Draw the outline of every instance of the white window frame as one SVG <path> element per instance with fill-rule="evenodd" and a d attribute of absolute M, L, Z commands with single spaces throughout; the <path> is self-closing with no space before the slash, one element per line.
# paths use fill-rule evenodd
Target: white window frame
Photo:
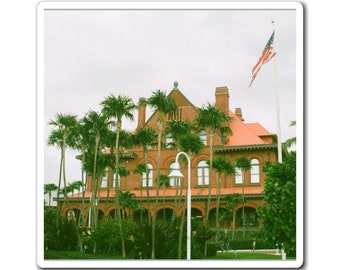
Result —
<path fill-rule="evenodd" d="M 200 186 L 205 186 L 209 185 L 209 167 L 206 161 L 205 160 L 201 160 L 197 165 L 197 185 Z"/>
<path fill-rule="evenodd" d="M 149 163 L 147 164 L 149 173 L 148 180 L 148 187 L 152 187 L 153 183 L 153 166 Z M 142 175 L 142 178 L 141 183 L 142 187 L 147 187 L 147 183 L 146 181 L 147 179 L 145 171 Z"/>
<path fill-rule="evenodd" d="M 252 184 L 256 184 L 260 183 L 260 164 L 258 159 L 255 158 L 251 160 L 250 180 L 250 181 Z"/>
<path fill-rule="evenodd" d="M 243 171 L 240 168 L 236 167 L 235 168 L 235 184 L 243 184 L 244 179 L 243 175 Z"/>
<path fill-rule="evenodd" d="M 207 145 L 207 134 L 206 130 L 200 130 L 199 135 L 200 138 L 204 145 Z"/>

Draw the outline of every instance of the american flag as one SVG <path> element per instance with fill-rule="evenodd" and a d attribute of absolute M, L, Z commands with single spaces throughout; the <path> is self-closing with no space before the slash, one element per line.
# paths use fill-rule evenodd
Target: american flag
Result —
<path fill-rule="evenodd" d="M 271 60 L 276 54 L 276 52 L 274 52 L 273 44 L 274 38 L 274 30 L 271 36 L 266 44 L 261 56 L 260 57 L 258 61 L 255 65 L 252 70 L 252 78 L 250 83 L 248 87 L 249 88 L 252 84 L 263 64 L 264 64 Z"/>

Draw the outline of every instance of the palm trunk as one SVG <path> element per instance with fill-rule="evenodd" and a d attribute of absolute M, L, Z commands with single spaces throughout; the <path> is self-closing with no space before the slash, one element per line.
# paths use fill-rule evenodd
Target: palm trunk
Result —
<path fill-rule="evenodd" d="M 211 190 L 212 172 L 212 165 L 213 153 L 212 149 L 213 139 L 213 133 L 214 132 L 210 131 L 209 139 L 210 149 L 210 156 L 209 173 L 209 177 L 208 194 L 207 210 L 206 219 L 206 226 L 208 225 L 209 221 L 210 206 L 211 202 Z"/>
<path fill-rule="evenodd" d="M 212 172 L 212 163 L 213 153 L 212 149 L 213 141 L 213 133 L 214 132 L 210 131 L 209 138 L 210 158 L 209 173 L 209 177 L 208 194 L 207 210 L 206 217 L 206 229 L 208 226 L 209 222 L 209 218 L 211 199 L 211 190 Z M 207 243 L 205 243 L 205 246 L 204 255 L 207 256 Z"/>
<path fill-rule="evenodd" d="M 146 183 L 147 201 L 148 221 L 148 225 L 152 224 L 151 223 L 150 203 L 149 186 L 149 177 L 148 160 L 148 154 L 147 149 L 148 148 L 144 147 L 144 157 L 146 168 L 145 166 L 146 174 Z"/>
<path fill-rule="evenodd" d="M 242 223 L 243 229 L 243 240 L 245 237 L 245 217 L 244 213 L 245 215 L 244 210 L 245 205 L 244 190 L 244 171 L 242 171 L 242 221 L 243 225 Z"/>
<path fill-rule="evenodd" d="M 123 231 L 122 226 L 122 220 L 120 208 L 119 199 L 119 183 L 118 179 L 119 175 L 119 135 L 121 127 L 121 121 L 122 120 L 118 119 L 117 124 L 116 144 L 116 170 L 115 187 L 115 191 L 116 195 L 115 200 L 115 205 L 117 212 L 118 217 L 119 231 L 121 239 L 122 249 L 122 257 L 124 258 L 126 257 L 125 244 Z"/>
<path fill-rule="evenodd" d="M 217 198 L 216 215 L 216 240 L 219 240 L 220 236 L 220 232 L 219 229 L 220 231 L 219 222 L 219 213 L 220 197 L 220 184 L 221 180 L 220 173 L 218 173 L 217 184 Z"/>
<path fill-rule="evenodd" d="M 154 213 L 152 221 L 152 248 L 151 259 L 155 259 L 155 236 L 156 218 L 158 205 L 159 189 L 159 181 L 156 181 L 156 197 L 155 202 Z M 161 163 L 160 165 L 161 151 L 161 142 L 163 127 L 163 120 L 158 120 L 158 144 L 157 163 L 157 180 L 160 174 L 160 169 Z"/>
<path fill-rule="evenodd" d="M 180 229 L 179 238 L 178 255 L 178 259 L 181 259 L 182 247 L 182 242 L 184 227 L 185 216 L 185 212 L 186 210 L 188 215 L 187 207 L 183 208 L 183 210 L 181 218 Z M 185 207 L 187 204 L 187 196 L 185 196 L 184 205 Z M 188 246 L 187 248 L 189 248 Z"/>

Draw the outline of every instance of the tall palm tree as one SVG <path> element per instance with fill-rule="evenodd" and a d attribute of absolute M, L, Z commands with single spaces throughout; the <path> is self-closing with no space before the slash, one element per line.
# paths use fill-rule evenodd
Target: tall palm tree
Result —
<path fill-rule="evenodd" d="M 177 106 L 174 99 L 166 95 L 166 93 L 160 90 L 152 91 L 152 96 L 145 101 L 153 110 L 158 112 L 157 125 L 157 177 L 159 177 L 160 173 L 161 164 L 160 163 L 161 154 L 162 136 L 164 128 L 165 122 L 165 116 L 168 114 L 177 110 Z M 151 259 L 155 259 L 155 237 L 156 217 L 155 213 L 152 220 L 152 248 Z M 157 181 L 156 186 L 156 194 L 155 209 L 154 213 L 157 212 L 159 192 L 159 181 Z"/>
<path fill-rule="evenodd" d="M 228 115 L 223 111 L 215 106 L 216 105 L 212 103 L 208 103 L 202 107 L 198 109 L 198 112 L 196 118 L 197 126 L 200 128 L 209 129 L 209 150 L 210 160 L 213 160 L 213 143 L 214 135 L 217 134 L 221 136 L 225 136 L 233 134 L 230 128 L 229 123 L 234 119 Z M 210 162 L 209 171 L 209 175 L 208 198 L 206 219 L 206 225 L 208 225 L 209 217 L 209 213 L 211 198 L 211 192 L 212 170 L 212 162 Z"/>
<path fill-rule="evenodd" d="M 89 140 L 91 141 L 90 145 L 94 148 L 89 150 L 87 155 L 87 159 L 93 162 L 88 162 L 88 166 L 85 166 L 85 168 L 90 168 L 92 169 L 92 173 L 89 169 L 87 169 L 88 174 L 92 176 L 91 186 L 92 190 L 91 189 L 90 209 L 92 214 L 91 217 L 91 225 L 95 230 L 97 223 L 96 214 L 96 205 L 98 184 L 97 165 L 97 161 L 99 153 L 103 145 L 103 139 L 107 135 L 109 127 L 111 123 L 104 115 L 96 111 L 90 110 L 83 118 L 84 127 L 89 133 Z M 94 164 L 90 167 L 89 163 Z"/>
<path fill-rule="evenodd" d="M 122 119 L 126 118 L 132 121 L 134 120 L 133 112 L 137 107 L 130 97 L 119 95 L 117 97 L 111 94 L 107 97 L 100 104 L 102 107 L 102 111 L 105 116 L 109 119 L 114 119 L 116 122 L 116 138 L 115 155 L 116 153 L 115 162 L 115 166 L 116 170 L 115 171 L 116 175 L 115 180 L 115 208 L 118 212 L 118 217 L 119 229 L 121 238 L 122 246 L 122 257 L 124 258 L 126 257 L 125 244 L 123 233 L 122 224 L 119 206 L 119 191 L 118 180 L 119 174 L 118 176 L 119 168 L 119 138 L 120 132 L 122 128 Z"/>
<path fill-rule="evenodd" d="M 149 225 L 151 220 L 150 211 L 149 190 L 149 177 L 148 158 L 148 154 L 150 146 L 151 146 L 155 139 L 156 135 L 156 131 L 152 128 L 145 127 L 137 130 L 133 137 L 134 144 L 138 146 L 139 145 L 141 145 L 143 149 L 143 154 L 145 165 L 146 166 L 139 166 L 139 171 L 136 167 L 136 172 L 140 173 L 140 171 L 142 176 L 145 172 L 146 178 L 146 187 L 147 195 L 148 219 L 148 223 Z M 140 165 L 142 164 L 137 164 Z"/>
<path fill-rule="evenodd" d="M 245 215 L 244 211 L 245 205 L 244 184 L 244 176 L 245 172 L 250 170 L 251 168 L 251 161 L 245 157 L 242 156 L 242 157 L 237 158 L 235 162 L 235 166 L 240 169 L 241 169 L 242 179 L 242 211 L 243 229 L 243 238 L 245 238 Z"/>
<path fill-rule="evenodd" d="M 220 239 L 219 222 L 219 218 L 220 198 L 220 194 L 221 178 L 222 174 L 228 175 L 232 175 L 236 173 L 234 167 L 229 160 L 228 160 L 223 156 L 217 156 L 213 158 L 212 163 L 212 167 L 217 173 L 217 195 L 216 216 L 216 239 Z"/>
<path fill-rule="evenodd" d="M 48 205 L 51 206 L 52 192 L 53 191 L 55 191 L 59 188 L 53 183 L 48 183 L 50 184 L 44 184 L 44 194 L 48 194 L 49 199 L 48 201 Z"/>
<path fill-rule="evenodd" d="M 159 186 L 160 184 L 160 188 L 161 186 L 163 190 L 163 220 L 165 221 L 166 218 L 165 213 L 165 189 L 170 187 L 170 179 L 167 175 L 163 174 L 161 174 L 158 178 L 157 180 L 160 181 Z"/>
<path fill-rule="evenodd" d="M 71 148 L 75 147 L 75 142 L 73 134 L 73 130 L 74 130 L 77 124 L 77 116 L 70 114 L 61 114 L 59 112 L 54 120 L 49 120 L 48 125 L 52 126 L 53 129 L 48 138 L 47 144 L 51 146 L 57 146 L 61 151 L 58 186 L 57 195 L 58 208 L 60 212 L 61 206 L 59 200 L 59 196 L 61 188 L 61 182 L 63 177 L 64 188 L 65 187 L 64 195 L 64 199 L 67 200 L 66 187 L 66 171 L 65 152 L 67 147 L 71 147 Z M 57 213 L 57 228 L 59 228 L 59 213 Z"/>

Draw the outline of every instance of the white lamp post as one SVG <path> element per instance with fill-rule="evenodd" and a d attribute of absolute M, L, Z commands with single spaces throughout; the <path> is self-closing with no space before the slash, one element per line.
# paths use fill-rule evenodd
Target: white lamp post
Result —
<path fill-rule="evenodd" d="M 172 172 L 167 176 L 170 178 L 182 178 L 185 176 L 180 172 L 180 168 L 179 164 L 178 159 L 180 155 L 184 155 L 187 158 L 188 162 L 188 174 L 187 195 L 187 260 L 191 260 L 191 198 L 190 179 L 191 175 L 190 168 L 191 168 L 190 157 L 184 152 L 179 152 L 176 157 L 175 163 L 174 163 Z"/>

